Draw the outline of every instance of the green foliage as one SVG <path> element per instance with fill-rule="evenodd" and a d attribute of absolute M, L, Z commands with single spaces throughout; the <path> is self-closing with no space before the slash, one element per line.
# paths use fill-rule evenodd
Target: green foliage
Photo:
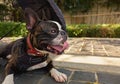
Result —
<path fill-rule="evenodd" d="M 16 0 L 4 0 L 2 1 L 5 3 L 1 4 L 0 5 L 3 5 L 2 6 L 2 7 L 0 6 L 0 21 L 9 21 L 10 20 L 11 21 L 20 22 L 18 21 L 23 22 L 24 22 L 23 12 L 21 8 L 21 6 L 20 8 Z M 17 5 L 13 6 L 13 3 Z M 5 18 L 7 15 L 7 20 Z M 3 6 L 4 6 L 5 7 L 3 7 Z M 3 12 L 2 13 L 2 11 L 3 11 Z M 9 15 L 9 16 L 8 17 L 8 15 Z M 2 17 L 2 18 L 1 19 L 1 17 Z"/>
<path fill-rule="evenodd" d="M 120 25 L 115 24 L 117 25 L 95 25 L 81 24 L 77 24 L 75 25 L 67 25 L 68 36 L 69 35 L 71 37 L 104 37 L 115 38 L 113 37 L 119 38 L 120 36 Z"/>
<path fill-rule="evenodd" d="M 67 12 L 71 15 L 77 14 L 78 12 L 81 13 L 85 13 L 89 12 L 92 8 L 97 7 L 97 5 L 101 5 L 102 7 L 106 7 L 111 9 L 112 8 L 113 9 L 114 7 L 114 11 L 118 11 L 119 13 L 120 9 L 120 0 L 55 0 L 55 1 L 57 4 L 62 10 L 63 11 Z"/>
<path fill-rule="evenodd" d="M 67 11 L 72 15 L 73 14 L 77 14 L 75 13 L 80 12 L 84 13 L 89 11 L 93 6 L 93 4 L 94 0 L 64 0 L 63 4 L 65 12 L 66 11 Z"/>
<path fill-rule="evenodd" d="M 7 6 L 3 4 L 0 4 L 0 11 L 3 10 L 8 10 Z"/>
<path fill-rule="evenodd" d="M 107 37 L 114 38 L 112 37 L 120 38 L 120 25 L 118 24 L 110 24 L 96 25 L 80 24 L 73 24 L 71 25 L 67 25 L 67 30 L 69 37 Z M 0 37 L 5 34 L 10 30 L 17 26 L 19 23 L 20 25 L 20 26 L 16 28 L 8 35 L 9 37 L 14 36 L 25 36 L 27 33 L 27 31 L 25 27 L 26 27 L 25 24 L 25 23 L 9 22 L 0 22 Z"/>
<path fill-rule="evenodd" d="M 87 35 L 86 34 L 85 28 L 86 29 L 90 26 L 85 24 L 77 25 L 73 24 L 75 25 L 67 25 L 68 36 L 69 35 L 71 37 L 79 37 Z"/>
<path fill-rule="evenodd" d="M 15 36 L 16 37 L 21 36 L 25 36 L 27 33 L 25 26 L 25 23 L 9 22 L 0 22 L 0 37 L 5 34 L 9 31 L 15 27 L 20 24 L 21 25 L 16 28 L 14 28 L 16 29 L 12 31 L 8 36 L 9 37 Z"/>
<path fill-rule="evenodd" d="M 104 4 L 102 5 L 109 7 L 107 8 L 111 8 L 114 7 L 115 9 L 113 10 L 118 11 L 120 10 L 120 0 L 106 0 Z"/>
<path fill-rule="evenodd" d="M 114 30 L 115 34 L 115 37 L 119 37 L 120 39 L 120 27 L 119 27 Z"/>
<path fill-rule="evenodd" d="M 6 5 L 2 4 L 0 4 L 0 21 L 3 21 L 5 16 L 8 15 L 8 7 Z"/>

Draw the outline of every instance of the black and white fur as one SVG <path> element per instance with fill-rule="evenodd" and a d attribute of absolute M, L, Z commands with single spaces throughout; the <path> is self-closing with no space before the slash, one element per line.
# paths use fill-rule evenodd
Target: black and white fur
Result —
<path fill-rule="evenodd" d="M 16 53 L 15 50 L 19 47 L 20 50 L 17 51 L 21 51 L 20 52 L 16 54 L 18 55 L 16 62 L 19 58 L 19 55 L 23 54 L 21 52 L 22 52 L 29 56 L 29 55 L 25 53 L 28 53 L 24 51 L 25 49 L 23 48 L 27 48 L 24 46 L 26 46 L 25 42 L 24 42 L 26 38 L 23 38 L 11 43 L 4 48 L 3 51 L 0 51 L 0 57 L 4 57 L 2 58 L 8 59 L 8 63 L 11 62 L 12 64 L 12 59 L 14 59 L 14 53 Z M 49 69 L 49 73 L 51 74 L 51 78 L 52 77 L 58 82 L 63 82 L 67 81 L 67 76 L 63 73 L 59 72 L 58 70 L 54 68 L 52 63 L 50 63 L 46 60 L 42 62 L 31 66 L 26 69 L 26 71 L 31 71 L 37 69 L 39 69 L 44 67 L 48 67 Z M 61 45 L 65 40 L 66 42 L 67 36 L 68 35 L 66 35 L 64 30 L 62 30 L 62 28 L 60 24 L 58 22 L 54 21 L 46 21 L 46 22 L 44 21 L 46 25 L 47 23 L 56 24 L 58 28 L 58 30 L 59 32 L 55 38 L 51 38 L 53 39 L 51 40 L 49 46 L 50 44 L 55 45 Z M 39 19 L 33 11 L 34 10 L 28 9 L 26 9 L 26 13 L 29 15 L 25 16 L 25 17 L 29 20 L 25 22 L 27 22 L 28 31 L 31 32 L 31 29 L 28 28 L 33 28 L 33 26 L 37 27 L 35 25 L 38 19 Z M 8 71 L 8 72 L 2 84 L 14 84 L 14 74 L 15 74 L 13 70 L 12 71 Z M 37 47 L 35 48 L 41 51 L 39 52 L 47 52 L 51 53 L 52 52 L 46 51 L 43 47 L 43 50 L 40 50 L 38 46 L 34 46 Z M 37 24 L 38 28 L 40 24 Z M 19 66 L 17 64 L 17 62 L 15 66 Z M 51 67 L 49 68 L 49 66 L 50 64 Z M 11 68 L 14 69 L 14 68 L 15 67 Z M 37 45 L 39 45 L 38 43 Z M 33 37 L 34 39 L 34 36 Z M 8 50 L 9 49 L 11 50 Z"/>

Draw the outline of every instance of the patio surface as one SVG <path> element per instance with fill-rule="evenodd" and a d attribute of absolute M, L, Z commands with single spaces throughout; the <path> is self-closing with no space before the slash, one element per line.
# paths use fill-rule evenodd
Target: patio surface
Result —
<path fill-rule="evenodd" d="M 42 70 L 38 70 L 21 74 L 16 76 L 15 79 L 15 84 L 120 84 L 120 39 L 118 38 L 69 38 L 68 41 L 70 45 L 63 55 L 58 56 L 54 56 L 53 61 L 54 64 L 58 69 L 59 70 L 67 74 L 68 76 L 68 81 L 64 83 L 58 83 L 53 80 L 49 75 L 48 73 Z M 1 64 L 0 69 L 0 83 L 3 79 L 4 66 L 5 62 L 1 60 L 0 63 Z M 5 38 L 0 41 L 0 44 L 2 44 L 5 42 L 9 43 L 9 42 L 14 40 L 17 38 Z"/>

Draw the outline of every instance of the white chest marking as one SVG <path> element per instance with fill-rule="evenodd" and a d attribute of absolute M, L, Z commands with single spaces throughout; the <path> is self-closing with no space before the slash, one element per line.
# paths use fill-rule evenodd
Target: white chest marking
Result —
<path fill-rule="evenodd" d="M 14 84 L 14 74 L 9 74 L 11 75 L 7 75 L 4 80 L 2 84 Z"/>
<path fill-rule="evenodd" d="M 27 71 L 31 71 L 37 69 L 45 67 L 48 65 L 47 61 L 44 61 L 44 62 L 37 64 L 28 68 Z"/>
<path fill-rule="evenodd" d="M 7 56 L 7 59 L 9 59 L 13 56 L 11 54 Z"/>

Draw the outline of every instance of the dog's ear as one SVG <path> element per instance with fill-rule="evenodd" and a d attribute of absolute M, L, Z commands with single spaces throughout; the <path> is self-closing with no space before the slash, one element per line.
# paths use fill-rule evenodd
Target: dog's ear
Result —
<path fill-rule="evenodd" d="M 34 25 L 39 21 L 39 16 L 30 8 L 25 8 L 25 14 L 26 26 L 28 27 L 25 27 L 29 30 L 33 29 Z"/>

